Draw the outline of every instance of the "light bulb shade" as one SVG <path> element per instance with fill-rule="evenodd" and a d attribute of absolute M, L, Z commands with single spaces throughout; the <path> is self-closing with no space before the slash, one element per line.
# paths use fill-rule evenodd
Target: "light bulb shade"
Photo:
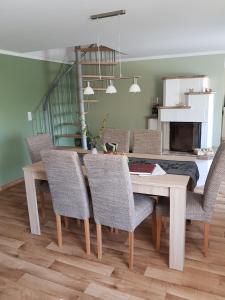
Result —
<path fill-rule="evenodd" d="M 89 83 L 88 81 L 87 86 L 84 90 L 84 95 L 93 95 L 94 94 L 94 90 L 93 89 L 90 85 L 90 81 Z"/>
<path fill-rule="evenodd" d="M 112 94 L 117 93 L 117 91 L 111 80 L 110 79 L 110 84 L 108 86 L 106 90 L 106 94 Z"/>
<path fill-rule="evenodd" d="M 141 92 L 140 86 L 137 84 L 137 80 L 135 77 L 133 83 L 130 87 L 129 90 L 129 92 L 133 93 L 137 93 Z"/>

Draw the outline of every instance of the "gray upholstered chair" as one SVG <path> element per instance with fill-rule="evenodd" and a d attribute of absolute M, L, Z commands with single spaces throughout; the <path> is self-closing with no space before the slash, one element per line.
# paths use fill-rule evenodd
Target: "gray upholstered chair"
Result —
<path fill-rule="evenodd" d="M 40 134 L 28 137 L 27 137 L 26 141 L 30 158 L 32 162 L 33 163 L 37 163 L 35 162 L 41 161 L 41 151 L 45 150 L 49 150 L 53 148 L 53 145 L 51 137 L 47 134 Z M 47 181 L 41 181 L 37 181 L 36 184 L 36 188 L 38 192 L 38 197 L 40 201 L 41 207 L 41 215 L 44 220 L 46 215 L 45 208 L 45 193 L 49 193 L 49 187 Z"/>
<path fill-rule="evenodd" d="M 33 136 L 27 137 L 26 141 L 27 143 L 28 149 L 32 163 L 34 163 L 40 161 L 41 161 L 41 151 L 45 150 L 49 150 L 53 148 L 53 145 L 51 137 L 50 138 L 49 134 L 38 134 Z"/>
<path fill-rule="evenodd" d="M 162 134 L 160 130 L 151 130 L 146 129 L 142 130 L 137 130 L 133 132 L 133 152 L 136 153 L 153 154 L 157 154 L 161 155 L 162 153 Z"/>
<path fill-rule="evenodd" d="M 120 152 L 129 152 L 130 138 L 130 132 L 129 130 L 117 129 L 105 128 L 107 129 L 104 129 L 102 137 L 102 142 L 105 143 L 114 143 L 118 144 L 118 148 L 117 151 Z"/>
<path fill-rule="evenodd" d="M 57 232 L 58 240 L 58 245 L 62 246 L 61 216 L 79 219 L 80 220 L 84 220 L 84 224 L 86 245 L 86 253 L 90 255 L 90 238 L 89 223 L 90 211 L 89 198 L 84 176 L 82 170 L 78 154 L 75 152 L 59 150 L 50 150 L 42 153 L 42 158 L 50 187 L 51 197 L 52 195 L 53 208 L 56 215 Z"/>
<path fill-rule="evenodd" d="M 101 154 L 95 155 L 87 154 L 84 158 L 85 165 L 90 188 L 91 192 L 94 217 L 96 223 L 97 235 L 97 244 L 98 258 L 102 259 L 102 242 L 101 225 L 110 226 L 108 227 L 124 230 L 129 232 L 129 269 L 133 268 L 134 231 L 137 226 L 153 212 L 154 206 L 154 199 L 146 195 L 138 194 L 133 194 L 131 179 L 126 156 L 119 155 L 107 155 Z"/>
<path fill-rule="evenodd" d="M 198 194 L 191 192 L 187 192 L 186 217 L 187 220 L 191 220 L 202 221 L 204 224 L 204 247 L 203 252 L 206 257 L 208 253 L 208 242 L 209 224 L 211 220 L 216 199 L 220 189 L 222 181 L 224 181 L 225 177 L 225 142 L 223 142 L 218 149 L 211 165 L 206 181 L 203 194 Z M 156 206 L 156 220 L 157 224 L 156 241 L 156 249 L 159 250 L 160 248 L 160 233 L 161 229 L 162 217 L 169 217 L 170 211 L 169 203 L 169 199 L 164 198 L 160 198 L 158 203 Z"/>

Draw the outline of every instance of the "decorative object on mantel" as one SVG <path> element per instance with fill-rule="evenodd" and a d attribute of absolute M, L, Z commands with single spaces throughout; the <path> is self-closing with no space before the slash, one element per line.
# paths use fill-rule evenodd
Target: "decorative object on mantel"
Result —
<path fill-rule="evenodd" d="M 177 104 L 174 106 L 160 106 L 157 108 L 162 109 L 191 109 L 191 106 L 190 106 L 183 104 Z"/>
<path fill-rule="evenodd" d="M 213 89 L 209 89 L 212 91 L 197 92 L 185 92 L 184 95 L 207 95 L 214 94 L 216 93 L 211 90 Z"/>
<path fill-rule="evenodd" d="M 102 74 L 101 65 L 104 65 L 104 63 L 101 59 L 100 47 L 104 47 L 100 45 L 99 31 L 100 33 L 101 31 L 100 27 L 98 31 L 97 42 L 97 50 L 98 48 L 97 54 L 98 58 L 97 61 L 95 61 L 98 68 L 99 75 L 97 79 L 92 79 L 92 81 L 105 80 L 109 80 L 109 83 L 106 89 L 106 94 L 112 94 L 117 93 L 117 90 L 114 85 L 112 80 L 127 79 L 133 79 L 133 83 L 131 85 L 129 89 L 129 92 L 134 93 L 140 93 L 141 91 L 140 87 L 137 82 L 137 78 L 141 77 L 139 76 L 125 76 L 127 77 L 122 76 L 122 66 L 120 46 L 121 35 L 120 30 L 120 16 L 126 14 L 126 10 L 117 10 L 119 11 L 114 11 L 110 12 L 102 13 L 90 16 L 91 21 L 92 20 L 97 20 L 98 23 L 100 19 L 102 19 L 109 18 L 117 16 L 118 18 L 118 51 L 111 49 L 113 53 L 110 57 L 110 53 L 109 55 L 109 60 L 112 56 L 113 61 L 109 64 L 112 67 L 108 70 L 111 74 L 106 74 L 104 73 L 103 77 Z M 114 74 L 114 68 L 116 64 L 116 54 L 119 54 L 119 76 L 116 77 Z M 94 90 L 90 87 L 90 82 L 88 81 L 86 89 L 84 91 L 86 95 L 92 95 L 94 94 Z M 111 48 L 105 47 L 106 48 L 110 49 Z M 104 71 L 108 71 L 106 70 L 106 69 Z"/>
<path fill-rule="evenodd" d="M 196 148 L 194 149 L 193 150 L 194 154 L 197 155 L 197 158 L 200 159 L 208 160 L 213 158 L 215 154 L 214 150 L 211 148 L 199 149 L 201 148 Z"/>
<path fill-rule="evenodd" d="M 156 100 L 157 101 L 153 103 L 152 108 L 152 116 L 154 117 L 158 117 L 158 110 L 160 105 L 159 104 L 159 100 L 157 96 Z"/>

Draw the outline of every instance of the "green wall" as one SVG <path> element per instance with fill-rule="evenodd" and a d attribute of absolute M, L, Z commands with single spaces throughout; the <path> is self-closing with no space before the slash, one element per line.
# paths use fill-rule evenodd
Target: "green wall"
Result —
<path fill-rule="evenodd" d="M 54 78 L 59 70 L 61 64 L 47 62 L 5 55 L 0 55 L 0 186 L 23 176 L 22 167 L 29 163 L 28 155 L 25 143 L 25 138 L 33 133 L 31 123 L 27 121 L 27 111 L 33 111 L 47 90 L 49 84 Z"/>
<path fill-rule="evenodd" d="M 128 92 L 130 82 L 125 80 L 115 81 L 115 85 L 119 93 L 113 95 L 99 94 L 94 97 L 100 99 L 99 103 L 90 107 L 90 111 L 88 115 L 88 120 L 89 126 L 95 130 L 107 112 L 109 114 L 108 127 L 123 128 L 132 130 L 146 128 L 147 125 L 146 116 L 150 116 L 152 104 L 158 96 L 162 103 L 162 95 L 163 91 L 161 78 L 168 76 L 189 75 L 198 74 L 208 75 L 210 79 L 212 89 L 216 91 L 215 98 L 214 124 L 213 141 L 213 146 L 219 145 L 221 125 L 222 108 L 224 101 L 224 84 L 225 80 L 224 73 L 224 61 L 225 55 L 209 55 L 203 56 L 147 60 L 131 61 L 122 63 L 122 71 L 124 76 L 129 75 L 139 75 L 142 77 L 139 81 L 142 91 L 140 94 L 132 94 Z"/>

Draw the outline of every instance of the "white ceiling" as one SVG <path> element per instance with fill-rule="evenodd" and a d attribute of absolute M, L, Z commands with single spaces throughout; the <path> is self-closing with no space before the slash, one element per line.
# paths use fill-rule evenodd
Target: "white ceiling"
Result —
<path fill-rule="evenodd" d="M 118 41 L 119 21 L 117 17 L 107 19 L 98 22 L 89 20 L 89 15 L 123 9 L 127 11 L 126 15 L 120 17 L 121 39 L 121 51 L 127 53 L 130 58 L 183 54 L 202 52 L 210 52 L 225 51 L 225 0 L 136 0 L 51 0 L 0 0 L 0 49 L 19 52 L 26 52 L 56 48 L 63 48 L 78 45 L 84 45 L 96 42 L 99 31 L 100 43 L 118 49 Z"/>

